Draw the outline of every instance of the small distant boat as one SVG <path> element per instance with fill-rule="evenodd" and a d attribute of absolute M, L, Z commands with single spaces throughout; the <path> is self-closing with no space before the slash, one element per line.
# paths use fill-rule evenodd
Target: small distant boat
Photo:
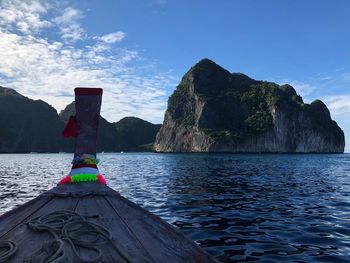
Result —
<path fill-rule="evenodd" d="M 216 262 L 213 258 L 178 230 L 158 217 L 119 195 L 116 191 L 108 187 L 103 177 L 98 171 L 96 155 L 96 145 L 98 121 L 101 103 L 102 89 L 76 88 L 76 116 L 71 118 L 63 132 L 64 136 L 75 136 L 75 150 L 72 168 L 70 174 L 61 180 L 58 186 L 19 207 L 0 216 L 0 262 L 123 262 L 198 262 L 203 263 Z M 84 130 L 80 127 L 90 127 Z"/>

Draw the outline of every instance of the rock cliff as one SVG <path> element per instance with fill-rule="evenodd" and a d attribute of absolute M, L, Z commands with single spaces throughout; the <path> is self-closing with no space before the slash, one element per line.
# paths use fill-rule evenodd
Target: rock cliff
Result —
<path fill-rule="evenodd" d="M 331 119 L 330 113 L 325 104 L 319 100 L 306 104 L 291 85 L 280 85 L 270 82 L 254 80 L 241 73 L 231 73 L 208 59 L 204 59 L 191 68 L 184 76 L 174 92 L 170 97 L 163 125 L 157 135 L 154 150 L 158 152 L 261 152 L 340 153 L 344 152 L 344 134 L 335 121 Z"/>
<path fill-rule="evenodd" d="M 99 124 L 97 142 L 97 151 L 104 151 L 108 152 L 115 151 L 120 151 L 118 148 L 118 140 L 116 131 L 112 123 L 110 123 L 105 119 L 102 117 L 100 117 Z M 68 121 L 70 116 L 74 116 L 75 114 L 75 102 L 71 102 L 73 103 L 68 104 L 65 109 L 61 111 L 59 115 L 62 121 L 66 124 Z M 70 142 L 69 152 L 70 150 L 71 152 L 74 148 L 74 139 L 73 138 L 69 139 L 65 139 Z"/>
<path fill-rule="evenodd" d="M 151 151 L 156 135 L 160 128 L 161 124 L 153 124 L 139 118 L 133 117 L 126 117 L 112 124 L 102 117 L 100 116 L 97 145 L 97 150 L 109 152 L 114 151 L 120 152 L 121 151 Z M 64 123 L 66 123 L 71 115 L 75 115 L 75 103 L 71 102 L 66 108 L 60 112 L 59 116 Z M 73 145 L 69 149 L 73 149 Z"/>
<path fill-rule="evenodd" d="M 71 152 L 74 148 L 74 139 L 65 139 L 60 135 L 70 115 L 75 115 L 75 104 L 71 103 L 58 115 L 56 110 L 44 101 L 38 100 L 33 100 L 22 95 L 12 89 L 0 87 L 0 153 L 37 152 L 60 152 L 58 151 Z M 115 151 L 151 151 L 155 137 L 161 125 L 156 125 L 134 117 L 127 117 L 115 123 L 111 123 L 101 117 L 99 124 L 98 140 L 97 144 L 98 151 L 114 152 Z"/>
<path fill-rule="evenodd" d="M 113 124 L 117 134 L 117 139 L 119 142 L 119 147 L 121 151 L 152 151 L 154 141 L 157 134 L 161 126 L 160 124 L 153 124 L 139 118 L 133 117 L 126 117 Z"/>
<path fill-rule="evenodd" d="M 26 97 L 9 88 L 0 87 L 0 152 L 4 153 L 21 152 L 57 152 L 63 150 L 64 146 L 64 142 L 60 135 L 64 125 L 59 118 L 55 109 L 45 102 L 40 100 L 33 100 Z"/>

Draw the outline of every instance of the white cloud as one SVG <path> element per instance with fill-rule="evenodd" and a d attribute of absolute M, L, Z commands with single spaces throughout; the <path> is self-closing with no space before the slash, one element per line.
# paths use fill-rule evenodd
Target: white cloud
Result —
<path fill-rule="evenodd" d="M 60 12 L 61 14 L 53 19 L 53 23 L 54 21 L 58 26 L 60 30 L 60 33 L 63 39 L 73 43 L 83 38 L 84 32 L 79 22 L 79 20 L 83 18 L 83 13 L 79 10 L 71 7 L 67 7 Z"/>
<path fill-rule="evenodd" d="M 47 27 L 51 27 L 51 22 L 41 19 L 41 15 L 48 13 L 49 5 L 45 4 L 40 1 L 12 0 L 1 0 L 0 17 L 0 26 L 3 27 L 15 29 L 23 33 L 27 34 L 32 33 L 36 33 L 40 30 Z"/>
<path fill-rule="evenodd" d="M 347 73 L 343 73 L 342 76 L 343 80 L 348 81 L 350 81 L 350 72 L 345 72 Z"/>
<path fill-rule="evenodd" d="M 288 83 L 294 87 L 299 94 L 305 98 L 310 102 L 315 99 L 320 99 L 326 104 L 333 116 L 343 116 L 350 113 L 350 93 L 343 93 L 347 88 L 350 84 L 350 73 L 343 70 L 341 72 L 337 71 L 331 76 L 330 73 L 326 73 L 320 74 L 316 77 L 312 77 L 310 83 L 298 81 L 280 81 L 280 83 Z M 328 93 L 332 95 L 323 95 Z"/>
<path fill-rule="evenodd" d="M 280 85 L 286 84 L 286 83 L 294 87 L 298 94 L 300 94 L 303 98 L 308 96 L 312 94 L 316 89 L 316 87 L 308 83 L 303 82 L 299 81 L 288 81 L 285 80 L 280 82 L 279 81 Z"/>
<path fill-rule="evenodd" d="M 108 34 L 104 35 L 98 38 L 101 41 L 109 44 L 119 42 L 124 39 L 126 34 L 123 32 L 117 31 L 119 32 L 115 32 Z"/>
<path fill-rule="evenodd" d="M 322 99 L 326 104 L 331 112 L 333 116 L 339 116 L 349 114 L 350 116 L 350 94 L 342 94 L 344 95 L 331 96 L 327 96 L 322 98 Z"/>
<path fill-rule="evenodd" d="M 45 5 L 39 0 L 33 0 L 29 2 L 36 7 L 26 7 L 28 12 L 33 12 L 42 26 L 37 26 L 35 30 L 19 33 L 19 24 L 28 21 L 27 17 L 17 16 L 9 19 L 16 22 L 0 24 L 0 86 L 14 88 L 26 96 L 36 99 L 41 99 L 49 103 L 59 110 L 63 108 L 74 99 L 73 94 L 74 87 L 80 86 L 103 87 L 105 94 L 103 98 L 102 115 L 111 121 L 116 121 L 125 116 L 136 116 L 154 122 L 161 122 L 165 110 L 167 93 L 166 88 L 170 85 L 172 78 L 169 73 L 158 73 L 152 68 L 153 64 L 142 59 L 137 51 L 119 47 L 115 45 L 125 37 L 125 33 L 117 31 L 113 33 L 98 37 L 89 33 L 77 22 L 84 14 L 80 11 L 70 7 L 58 8 Z M 43 32 L 44 24 L 51 26 L 51 32 L 57 31 L 62 38 L 54 40 L 48 39 Z M 75 28 L 82 28 L 72 35 L 66 35 L 63 29 L 68 27 L 69 21 L 78 23 Z M 13 10 L 16 1 L 0 2 L 0 10 L 6 9 Z M 81 39 L 79 47 L 72 45 L 72 41 Z M 82 37 L 83 31 L 87 38 Z M 61 13 L 58 17 L 55 12 Z M 37 7 L 42 5 L 43 9 Z"/>
<path fill-rule="evenodd" d="M 345 148 L 345 152 L 349 153 L 350 151 L 350 97 L 350 93 L 346 94 L 345 94 L 333 96 L 328 96 L 321 98 L 326 104 L 329 109 L 333 118 L 334 116 L 338 124 L 343 130 L 345 134 L 345 141 L 346 143 Z"/>

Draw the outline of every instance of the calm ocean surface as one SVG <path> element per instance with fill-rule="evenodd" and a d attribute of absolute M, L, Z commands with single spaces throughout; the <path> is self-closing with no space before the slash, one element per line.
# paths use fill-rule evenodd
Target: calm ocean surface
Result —
<path fill-rule="evenodd" d="M 270 155 L 192 154 L 116 153 L 99 155 L 100 167 L 111 187 L 118 191 L 124 196 L 139 204 L 179 228 L 188 236 L 220 261 L 231 262 L 257 261 L 262 262 L 350 262 L 350 154 L 336 155 Z M 0 158 L 0 214 L 20 205 L 54 186 L 69 171 L 72 154 L 18 154 L 8 155 L 2 154 Z"/>

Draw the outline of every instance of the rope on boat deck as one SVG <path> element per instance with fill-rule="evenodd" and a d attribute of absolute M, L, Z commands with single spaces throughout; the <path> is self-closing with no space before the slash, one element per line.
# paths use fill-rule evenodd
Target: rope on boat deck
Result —
<path fill-rule="evenodd" d="M 54 237 L 54 241 L 49 242 L 44 244 L 42 248 L 29 257 L 24 259 L 24 262 L 31 263 L 40 263 L 44 262 L 51 263 L 56 263 L 67 262 L 68 257 L 65 251 L 64 246 L 65 242 L 69 244 L 78 262 L 85 262 L 90 263 L 101 262 L 103 254 L 100 248 L 102 245 L 111 244 L 121 257 L 127 262 L 130 262 L 127 258 L 118 248 L 114 243 L 112 235 L 107 229 L 98 224 L 89 221 L 87 216 L 83 216 L 75 212 L 71 211 L 61 210 L 34 218 L 28 222 L 29 229 L 30 228 L 37 231 L 47 231 Z M 77 249 L 78 247 L 95 252 L 97 256 L 93 257 L 85 258 L 80 255 Z"/>
<path fill-rule="evenodd" d="M 17 245 L 15 242 L 9 241 L 0 241 L 0 263 L 5 262 L 7 262 L 10 257 L 15 253 L 17 249 Z"/>

